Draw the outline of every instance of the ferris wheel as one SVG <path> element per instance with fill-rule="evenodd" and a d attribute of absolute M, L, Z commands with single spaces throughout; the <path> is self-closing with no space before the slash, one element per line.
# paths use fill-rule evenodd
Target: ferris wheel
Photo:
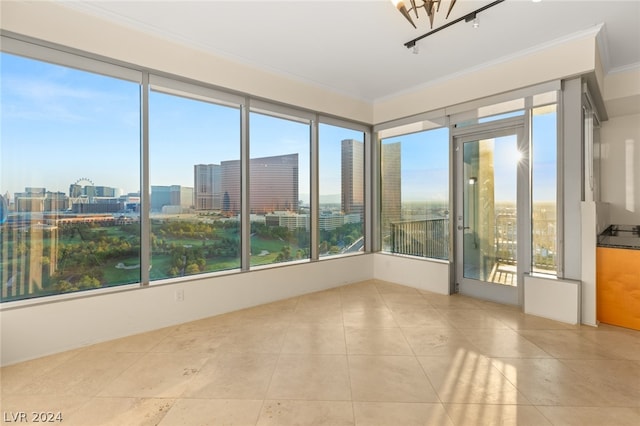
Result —
<path fill-rule="evenodd" d="M 71 205 L 75 204 L 84 203 L 89 203 L 90 199 L 95 194 L 87 194 L 85 187 L 89 186 L 91 187 L 95 187 L 95 184 L 90 179 L 86 178 L 80 178 L 70 187 L 70 191 L 69 196 Z"/>

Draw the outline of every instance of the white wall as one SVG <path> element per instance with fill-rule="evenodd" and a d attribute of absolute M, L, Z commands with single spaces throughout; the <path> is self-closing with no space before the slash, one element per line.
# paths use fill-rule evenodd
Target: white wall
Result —
<path fill-rule="evenodd" d="M 381 253 L 374 254 L 373 269 L 373 277 L 380 280 L 387 281 L 420 289 L 442 294 L 449 294 L 449 262 L 415 258 L 411 257 Z"/>
<path fill-rule="evenodd" d="M 158 285 L 105 294 L 85 293 L 66 300 L 29 305 L 20 307 L 20 302 L 3 304 L 0 314 L 1 339 L 0 358 L 2 366 L 103 341 L 139 333 L 291 297 L 373 278 L 374 254 L 363 254 L 294 265 L 275 267 L 255 271 L 181 282 L 169 285 Z M 184 301 L 176 301 L 176 293 L 179 289 L 184 292 Z"/>
<path fill-rule="evenodd" d="M 607 74 L 604 80 L 604 91 L 603 96 L 607 112 L 610 117 L 618 117 L 623 115 L 640 114 L 640 63 L 636 67 L 618 71 Z"/>
<path fill-rule="evenodd" d="M 578 324 L 580 321 L 580 301 L 581 283 L 578 281 L 564 280 L 525 275 L 524 283 L 525 289 L 525 296 L 524 313 L 534 315 L 570 324 Z"/>
<path fill-rule="evenodd" d="M 601 150 L 600 155 L 600 195 L 601 201 L 610 203 L 609 214 L 611 223 L 640 225 L 640 113 L 621 116 L 611 118 L 602 124 L 600 135 Z"/>
<path fill-rule="evenodd" d="M 470 101 L 505 92 L 546 82 L 584 74 L 595 71 L 596 65 L 596 32 L 586 32 L 582 38 L 571 39 L 511 58 L 505 58 L 502 62 L 483 67 L 447 80 L 425 86 L 404 94 L 377 101 L 374 105 L 374 123 L 380 123 Z"/>

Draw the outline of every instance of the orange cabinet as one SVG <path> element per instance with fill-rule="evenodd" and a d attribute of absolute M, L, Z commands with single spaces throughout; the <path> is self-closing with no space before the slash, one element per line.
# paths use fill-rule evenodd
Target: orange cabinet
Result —
<path fill-rule="evenodd" d="M 597 320 L 603 323 L 640 330 L 640 250 L 619 248 L 598 247 L 596 259 L 597 293 Z"/>

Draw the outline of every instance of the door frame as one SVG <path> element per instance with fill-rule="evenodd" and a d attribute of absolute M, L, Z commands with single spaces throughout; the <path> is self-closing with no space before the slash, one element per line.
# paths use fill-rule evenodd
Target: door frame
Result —
<path fill-rule="evenodd" d="M 452 291 L 478 298 L 505 304 L 523 306 L 524 298 L 524 275 L 530 271 L 531 257 L 531 194 L 530 143 L 528 118 L 529 110 L 525 109 L 524 114 L 520 116 L 484 123 L 452 128 L 451 136 L 453 172 L 452 176 L 453 202 L 451 227 L 453 246 L 452 254 L 454 279 L 452 283 Z M 464 195 L 463 150 L 464 142 L 505 136 L 515 134 L 517 138 L 517 149 L 523 154 L 517 168 L 516 202 L 517 238 L 516 262 L 517 266 L 517 286 L 513 287 L 464 278 L 463 263 L 463 229 L 458 229 L 458 225 L 463 225 L 463 199 Z"/>

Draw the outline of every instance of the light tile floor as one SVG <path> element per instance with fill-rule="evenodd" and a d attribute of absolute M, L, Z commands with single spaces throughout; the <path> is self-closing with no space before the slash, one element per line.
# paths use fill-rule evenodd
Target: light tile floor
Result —
<path fill-rule="evenodd" d="M 30 421 L 33 412 L 62 412 L 64 425 L 387 425 L 400 426 L 423 425 L 640 425 L 640 332 L 607 326 L 597 328 L 573 326 L 522 314 L 518 309 L 461 296 L 444 296 L 379 281 L 367 281 L 71 351 L 2 368 L 1 372 L 3 423 L 11 423 L 14 415 L 25 411 Z"/>

